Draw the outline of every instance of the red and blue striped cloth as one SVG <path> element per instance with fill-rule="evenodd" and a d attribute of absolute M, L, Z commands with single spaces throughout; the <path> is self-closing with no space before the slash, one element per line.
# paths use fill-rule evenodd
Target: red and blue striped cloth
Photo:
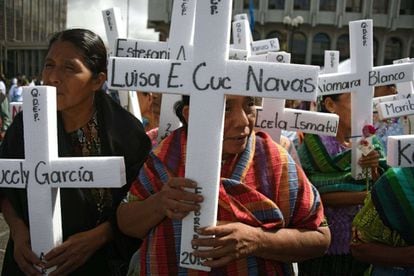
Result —
<path fill-rule="evenodd" d="M 318 192 L 309 182 L 301 168 L 297 166 L 285 150 L 271 139 L 267 134 L 258 132 L 251 135 L 246 150 L 241 154 L 225 161 L 221 171 L 221 179 L 219 195 L 218 221 L 224 221 L 241 222 L 256 227 L 261 227 L 269 231 L 274 231 L 286 227 L 290 228 L 315 229 L 320 226 L 324 219 L 322 206 Z M 181 221 L 166 219 L 152 229 L 144 241 L 139 251 L 140 259 L 140 275 L 289 275 L 292 266 L 271 260 L 267 260 L 253 256 L 235 261 L 220 269 L 213 269 L 210 273 L 178 267 L 179 261 L 181 226 Z M 170 177 L 181 177 L 185 176 L 186 130 L 181 128 L 169 135 L 151 154 L 130 190 L 131 200 L 144 200 L 160 190 Z"/>

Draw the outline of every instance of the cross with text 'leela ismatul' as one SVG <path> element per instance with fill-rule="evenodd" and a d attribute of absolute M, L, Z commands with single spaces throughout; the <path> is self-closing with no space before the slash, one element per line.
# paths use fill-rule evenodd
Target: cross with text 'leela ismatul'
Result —
<path fill-rule="evenodd" d="M 363 125 L 372 124 L 372 101 L 374 94 L 374 87 L 384 85 L 410 81 L 413 77 L 413 66 L 409 64 L 398 64 L 373 67 L 373 31 L 372 20 L 358 20 L 349 23 L 351 72 L 341 73 L 335 73 L 320 75 L 318 91 L 321 96 L 333 94 L 352 92 L 351 102 L 352 114 L 351 124 L 352 132 L 352 137 L 361 137 Z M 357 179 L 365 178 L 361 168 L 358 164 L 358 161 L 361 156 L 361 151 L 357 149 L 359 138 L 352 141 L 352 176 Z"/>
<path fill-rule="evenodd" d="M 27 188 L 28 211 L 30 227 L 31 247 L 37 256 L 41 257 L 62 242 L 62 235 L 60 195 L 59 188 L 105 188 L 120 187 L 126 183 L 123 157 L 68 157 L 62 158 L 58 157 L 56 98 L 56 87 L 42 86 L 25 87 L 23 91 L 24 98 L 23 107 L 24 136 L 25 144 L 25 159 L 0 159 L 0 188 Z"/>
<path fill-rule="evenodd" d="M 187 156 L 186 161 L 186 177 L 195 180 L 199 185 L 197 191 L 205 197 L 198 214 L 191 213 L 183 220 L 182 231 L 180 265 L 201 270 L 210 270 L 198 261 L 188 263 L 184 263 L 185 255 L 192 253 L 191 241 L 196 233 L 196 228 L 216 224 L 218 201 L 218 194 L 222 145 L 225 99 L 226 94 L 260 97 L 267 97 L 316 101 L 316 92 L 319 67 L 314 66 L 264 63 L 228 60 L 232 1 L 228 0 L 221 1 L 196 1 L 193 51 L 192 60 L 182 61 L 152 59 L 110 58 L 108 71 L 109 75 L 109 85 L 115 89 L 136 89 L 144 91 L 179 94 L 187 94 L 191 96 L 188 129 Z"/>

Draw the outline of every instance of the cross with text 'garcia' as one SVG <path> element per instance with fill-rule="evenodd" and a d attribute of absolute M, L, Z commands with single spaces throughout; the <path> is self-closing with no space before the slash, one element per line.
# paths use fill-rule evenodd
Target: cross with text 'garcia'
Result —
<path fill-rule="evenodd" d="M 110 58 L 108 67 L 110 87 L 117 89 L 136 89 L 144 91 L 191 95 L 188 128 L 188 134 L 186 168 L 186 177 L 195 180 L 199 185 L 197 191 L 205 197 L 199 213 L 192 213 L 183 219 L 180 262 L 180 266 L 204 270 L 211 270 L 193 257 L 189 258 L 193 251 L 191 241 L 196 234 L 197 227 L 215 225 L 217 216 L 223 130 L 225 99 L 226 94 L 260 97 L 266 97 L 315 101 L 319 66 L 279 64 L 260 62 L 250 62 L 228 59 L 232 0 L 224 0 L 220 1 L 196 1 L 194 36 L 192 58 L 185 61 L 152 59 L 120 58 L 114 57 Z"/>
<path fill-rule="evenodd" d="M 56 104 L 56 88 L 47 86 L 24 87 L 23 117 L 25 149 L 25 159 L 0 159 L 0 188 L 27 188 L 28 209 L 30 228 L 31 246 L 34 253 L 40 258 L 62 242 L 62 235 L 60 195 L 60 188 L 104 188 L 121 187 L 126 183 L 123 157 L 68 157 L 62 158 L 58 157 L 57 121 Z M 51 271 L 42 271 L 46 274 Z"/>

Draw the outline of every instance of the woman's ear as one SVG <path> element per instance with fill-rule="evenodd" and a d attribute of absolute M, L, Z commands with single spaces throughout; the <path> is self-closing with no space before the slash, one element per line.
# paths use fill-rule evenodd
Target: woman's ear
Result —
<path fill-rule="evenodd" d="M 182 110 L 182 115 L 186 122 L 186 124 L 188 124 L 189 112 L 189 105 L 185 105 Z"/>
<path fill-rule="evenodd" d="M 92 79 L 94 86 L 94 91 L 99 91 L 103 85 L 107 78 L 106 74 L 104 72 L 100 72 L 96 77 Z"/>
<path fill-rule="evenodd" d="M 335 113 L 336 109 L 336 105 L 334 100 L 330 97 L 326 97 L 328 98 L 325 98 L 324 103 L 325 109 L 331 113 Z"/>

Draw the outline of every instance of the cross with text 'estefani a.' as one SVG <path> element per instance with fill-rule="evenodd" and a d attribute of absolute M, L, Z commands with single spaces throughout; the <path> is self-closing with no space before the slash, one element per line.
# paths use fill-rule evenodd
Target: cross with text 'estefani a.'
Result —
<path fill-rule="evenodd" d="M 316 92 L 319 67 L 314 66 L 264 63 L 228 60 L 232 0 L 221 1 L 196 1 L 193 56 L 191 60 L 185 61 L 150 59 L 110 58 L 108 71 L 109 75 L 109 85 L 116 89 L 137 89 L 145 91 L 179 94 L 187 94 L 191 96 L 188 129 L 188 136 L 186 166 L 186 177 L 195 180 L 198 184 L 197 193 L 201 193 L 204 197 L 200 212 L 189 214 L 183 221 L 182 231 L 180 265 L 203 270 L 209 270 L 209 268 L 202 266 L 200 260 L 184 264 L 184 260 L 194 260 L 194 258 L 184 258 L 194 250 L 191 245 L 191 241 L 196 234 L 197 227 L 212 225 L 216 223 L 218 203 L 218 194 L 222 145 L 225 99 L 226 94 L 260 97 L 267 97 L 306 100 L 311 101 L 316 100 Z"/>
<path fill-rule="evenodd" d="M 133 39 L 120 37 L 116 37 L 114 41 L 114 50 L 113 52 L 115 57 L 151 58 L 177 60 L 185 60 L 191 58 L 191 52 L 194 23 L 194 19 L 195 5 L 194 1 L 182 0 L 173 1 L 173 7 L 171 19 L 170 34 L 170 38 L 168 42 L 152 41 L 140 39 Z M 170 132 L 179 127 L 181 123 L 175 114 L 173 108 L 174 104 L 181 99 L 181 95 L 169 94 L 165 94 L 162 99 L 159 124 L 158 129 L 158 141 L 167 136 Z"/>
<path fill-rule="evenodd" d="M 32 250 L 40 257 L 62 242 L 62 234 L 60 196 L 59 188 L 85 188 L 100 187 L 105 188 L 120 187 L 126 183 L 123 157 L 68 157 L 62 158 L 58 157 L 58 149 L 56 103 L 56 87 L 40 86 L 25 87 L 23 91 L 24 98 L 23 107 L 24 136 L 25 144 L 25 159 L 0 159 L 0 188 L 27 188 L 28 209 L 30 228 L 30 236 Z M 50 271 L 44 271 L 45 275 Z"/>
<path fill-rule="evenodd" d="M 319 95 L 324 95 L 353 92 L 351 97 L 352 119 L 352 136 L 357 136 L 361 137 L 363 125 L 372 124 L 372 101 L 374 94 L 374 87 L 383 85 L 410 81 L 413 77 L 413 67 L 409 64 L 402 64 L 373 67 L 373 31 L 372 20 L 358 20 L 349 23 L 351 72 L 345 73 L 334 73 L 321 75 L 319 78 Z M 362 154 L 357 147 L 359 139 L 352 142 L 352 176 L 357 179 L 365 178 L 361 168 L 357 163 Z"/>

